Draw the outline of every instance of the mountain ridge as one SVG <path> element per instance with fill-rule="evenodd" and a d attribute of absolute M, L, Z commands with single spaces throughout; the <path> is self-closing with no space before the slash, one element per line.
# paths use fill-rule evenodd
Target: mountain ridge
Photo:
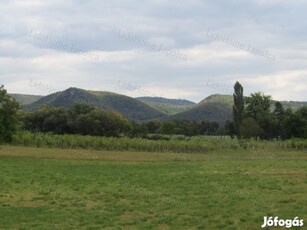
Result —
<path fill-rule="evenodd" d="M 17 101 L 21 102 L 23 109 L 30 111 L 34 110 L 44 105 L 48 105 L 54 107 L 70 107 L 75 103 L 81 103 L 91 105 L 101 109 L 111 110 L 119 113 L 128 119 L 139 122 L 142 122 L 155 119 L 164 121 L 177 120 L 203 121 L 202 120 L 214 121 L 222 124 L 227 120 L 232 118 L 232 105 L 233 95 L 228 95 L 214 94 L 207 97 L 198 103 L 183 99 L 171 99 L 159 97 L 142 97 L 134 98 L 116 93 L 113 92 L 88 90 L 71 87 L 66 90 L 57 92 L 46 96 L 40 96 L 20 94 L 11 94 Z M 289 101 L 282 101 L 281 103 L 287 108 L 291 107 L 295 110 L 300 107 L 307 105 L 307 102 Z M 272 101 L 272 108 L 273 106 L 276 101 Z"/>
<path fill-rule="evenodd" d="M 48 105 L 54 107 L 71 107 L 75 103 L 81 103 L 91 105 L 101 109 L 105 109 L 121 113 L 125 118 L 136 121 L 140 121 L 158 118 L 166 115 L 158 111 L 142 102 L 130 97 L 123 95 L 118 94 L 111 92 L 86 90 L 72 87 L 68 89 L 61 92 L 54 93 L 46 96 L 31 104 L 23 106 L 24 109 L 29 111 L 34 110 L 44 105 Z"/>

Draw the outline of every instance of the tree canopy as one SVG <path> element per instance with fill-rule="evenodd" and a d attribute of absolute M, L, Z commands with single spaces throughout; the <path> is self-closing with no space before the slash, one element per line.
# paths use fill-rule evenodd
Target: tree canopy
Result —
<path fill-rule="evenodd" d="M 237 81 L 234 86 L 233 117 L 233 121 L 227 121 L 225 125 L 225 133 L 231 135 L 236 135 L 239 137 L 251 138 L 249 137 L 257 137 L 265 139 L 279 138 L 284 139 L 295 137 L 302 138 L 307 138 L 307 108 L 306 106 L 294 111 L 290 109 L 285 110 L 280 102 L 276 102 L 273 109 L 272 99 L 270 95 L 265 95 L 260 92 L 252 93 L 250 96 L 243 99 L 243 86 Z"/>
<path fill-rule="evenodd" d="M 12 139 L 13 134 L 16 132 L 19 121 L 18 117 L 18 113 L 19 105 L 14 98 L 13 98 L 8 95 L 6 90 L 5 90 L 3 85 L 1 86 L 0 87 L 0 143 L 5 142 L 10 142 Z"/>

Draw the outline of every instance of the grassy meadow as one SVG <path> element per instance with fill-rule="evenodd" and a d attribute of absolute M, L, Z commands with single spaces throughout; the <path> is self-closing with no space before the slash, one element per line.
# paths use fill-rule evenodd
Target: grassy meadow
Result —
<path fill-rule="evenodd" d="M 307 152 L 291 149 L 269 149 L 270 155 L 263 155 L 249 148 L 229 149 L 217 149 L 202 153 L 179 154 L 158 152 L 90 150 L 86 152 L 69 149 L 41 147 L 1 146 L 0 153 L 0 229 L 211 229 L 260 229 L 263 222 L 263 216 L 278 216 L 285 219 L 297 217 L 307 220 Z"/>

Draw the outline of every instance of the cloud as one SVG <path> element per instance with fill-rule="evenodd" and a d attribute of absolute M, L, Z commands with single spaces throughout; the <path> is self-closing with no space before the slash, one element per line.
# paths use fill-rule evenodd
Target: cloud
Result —
<path fill-rule="evenodd" d="M 90 89 L 112 91 L 134 95 L 116 86 L 119 80 L 127 79 L 156 94 L 174 98 L 186 98 L 197 102 L 212 93 L 224 93 L 205 85 L 208 79 L 231 88 L 235 81 L 239 81 L 244 85 L 246 94 L 257 91 L 263 91 L 276 99 L 289 100 L 307 100 L 306 63 L 307 36 L 305 14 L 307 7 L 307 2 L 302 0 L 291 2 L 283 0 L 274 0 L 270 1 L 258 0 L 244 1 L 230 0 L 207 1 L 193 0 L 189 1 L 147 0 L 141 3 L 135 0 L 127 2 L 122 0 L 106 1 L 91 0 L 87 1 L 72 1 L 48 0 L 44 1 L 32 0 L 14 0 L 0 2 L 0 59 L 1 69 L 0 76 L 1 82 L 11 92 L 45 94 L 30 87 L 28 83 L 31 78 L 60 90 L 73 86 Z M 169 49 L 181 52 L 187 56 L 187 61 L 182 61 L 170 55 L 119 38 L 117 34 L 119 30 L 131 32 L 155 44 L 160 44 Z M 276 55 L 276 61 L 274 62 L 253 53 L 204 36 L 209 29 L 238 42 Z M 65 43 L 68 47 L 59 46 L 29 36 L 30 31 L 35 31 L 52 37 L 54 41 Z M 99 61 L 93 62 L 94 57 L 98 57 Z"/>

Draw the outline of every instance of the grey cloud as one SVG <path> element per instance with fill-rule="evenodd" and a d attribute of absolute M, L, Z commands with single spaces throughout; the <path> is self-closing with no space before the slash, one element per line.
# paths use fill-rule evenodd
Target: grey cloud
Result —
<path fill-rule="evenodd" d="M 0 46 L 1 82 L 9 87 L 9 91 L 30 93 L 31 89 L 24 84 L 29 76 L 52 85 L 60 90 L 73 86 L 106 90 L 112 90 L 122 93 L 128 93 L 115 87 L 119 79 L 128 79 L 145 87 L 160 88 L 159 92 L 169 88 L 174 89 L 174 98 L 181 97 L 180 92 L 191 92 L 190 100 L 199 101 L 212 93 L 222 93 L 212 89 L 206 89 L 205 80 L 212 79 L 226 85 L 232 85 L 237 79 L 246 85 L 246 93 L 262 90 L 266 92 L 272 92 L 272 97 L 282 97 L 291 100 L 307 100 L 307 91 L 296 94 L 294 85 L 306 84 L 306 76 L 300 75 L 291 81 L 292 90 L 277 87 L 278 80 L 291 79 L 285 73 L 305 70 L 307 23 L 305 15 L 307 5 L 306 1 L 264 0 L 223 0 L 213 1 L 187 0 L 169 1 L 165 0 L 129 1 L 118 0 L 112 1 L 46 1 L 15 0 L 0 2 Z M 184 63 L 160 53 L 119 38 L 115 35 L 119 29 L 130 31 L 149 41 L 165 42 L 167 46 L 188 54 L 188 62 Z M 205 38 L 204 35 L 208 29 L 215 31 L 241 42 L 277 54 L 276 63 L 271 63 L 263 58 L 254 56 L 249 53 L 238 55 L 239 50 L 214 40 Z M 99 54 L 104 63 L 94 64 L 85 58 L 81 59 L 69 51 L 57 46 L 29 37 L 30 30 L 41 32 L 71 46 L 74 45 L 85 52 L 90 51 Z M 254 86 L 248 79 L 260 79 L 265 75 L 267 82 L 260 80 Z M 119 57 L 125 53 L 125 58 Z M 271 82 L 269 76 L 274 76 Z M 284 94 L 278 92 L 283 89 Z"/>

